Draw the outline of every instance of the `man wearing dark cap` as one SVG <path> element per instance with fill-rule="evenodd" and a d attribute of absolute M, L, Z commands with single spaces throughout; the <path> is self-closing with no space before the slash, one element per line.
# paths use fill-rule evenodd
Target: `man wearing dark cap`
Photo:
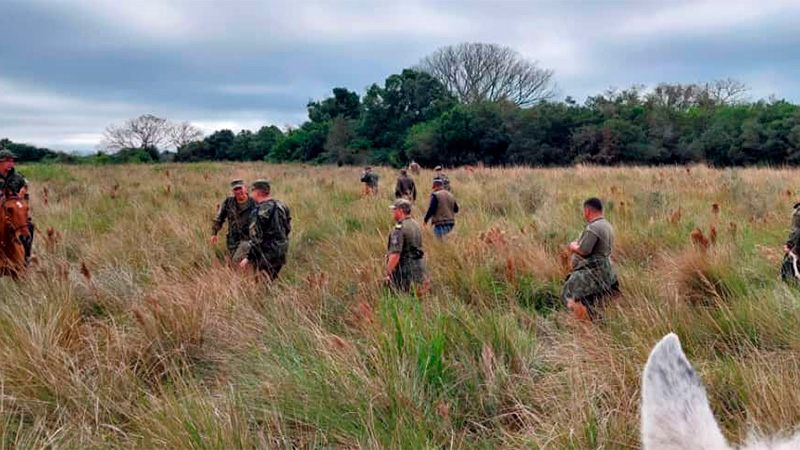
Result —
<path fill-rule="evenodd" d="M 422 247 L 422 234 L 420 225 L 411 218 L 412 203 L 407 200 L 398 198 L 391 207 L 395 224 L 389 238 L 385 281 L 393 288 L 405 292 L 410 292 L 422 287 L 422 293 L 430 287 L 423 258 L 424 254 Z"/>
<path fill-rule="evenodd" d="M 433 179 L 437 181 L 437 179 L 442 181 L 443 188 L 447 191 L 451 191 L 450 185 L 450 181 L 447 175 L 443 173 L 443 168 L 440 164 L 434 168 L 435 172 Z"/>
<path fill-rule="evenodd" d="M 0 198 L 7 192 L 11 195 L 22 197 L 29 202 L 29 198 L 27 180 L 20 174 L 15 169 L 17 157 L 13 152 L 4 148 L 0 147 Z M 32 246 L 35 227 L 29 216 L 28 222 L 29 236 L 24 236 L 22 242 L 25 251 L 26 263 L 29 262 L 32 255 Z"/>
<path fill-rule="evenodd" d="M 798 255 L 800 252 L 800 199 L 798 199 L 793 206 L 793 212 L 791 222 L 791 230 L 788 238 L 784 245 L 784 249 L 785 257 L 781 267 L 781 276 L 783 281 L 788 282 L 800 282 L 800 269 L 798 266 Z"/>
<path fill-rule="evenodd" d="M 400 173 L 400 176 L 397 180 L 395 192 L 395 198 L 398 199 L 403 198 L 412 202 L 416 202 L 417 192 L 414 180 L 408 176 L 407 170 L 403 169 Z"/>
<path fill-rule="evenodd" d="M 454 196 L 448 191 L 444 189 L 443 180 L 439 179 L 434 179 L 433 184 L 433 189 L 428 210 L 424 219 L 426 225 L 430 220 L 433 225 L 434 236 L 438 238 L 442 238 L 451 232 L 455 225 L 455 214 L 459 212 L 459 206 Z"/>
<path fill-rule="evenodd" d="M 379 175 L 373 172 L 372 168 L 369 166 L 367 166 L 362 173 L 360 181 L 364 184 L 364 189 L 365 195 L 376 195 L 378 192 Z"/>
<path fill-rule="evenodd" d="M 226 244 L 228 255 L 234 262 L 238 262 L 247 255 L 237 255 L 237 249 L 245 242 L 249 240 L 249 231 L 250 217 L 252 212 L 255 207 L 255 201 L 249 196 L 243 180 L 238 179 L 231 182 L 231 196 L 227 197 L 221 205 L 217 216 L 213 223 L 211 241 L 212 245 L 216 245 L 218 241 L 217 235 L 222 228 L 225 222 L 228 221 L 228 229 L 226 237 Z"/>
<path fill-rule="evenodd" d="M 604 218 L 602 202 L 596 198 L 590 198 L 584 202 L 584 209 L 583 214 L 587 225 L 580 238 L 569 245 L 568 249 L 573 255 L 573 270 L 568 277 L 564 285 L 562 296 L 576 319 L 585 322 L 596 319 L 598 315 L 597 307 L 607 296 L 616 295 L 619 291 L 618 277 L 610 259 L 614 242 L 614 230 L 610 223 Z"/>
<path fill-rule="evenodd" d="M 257 270 L 265 272 L 271 280 L 276 279 L 285 264 L 289 245 L 289 236 L 291 232 L 291 217 L 289 208 L 281 202 L 271 198 L 271 185 L 265 180 L 257 180 L 251 185 L 252 196 L 256 204 L 250 219 L 250 240 L 248 256 L 240 262 L 240 267 L 245 267 L 251 263 Z"/>

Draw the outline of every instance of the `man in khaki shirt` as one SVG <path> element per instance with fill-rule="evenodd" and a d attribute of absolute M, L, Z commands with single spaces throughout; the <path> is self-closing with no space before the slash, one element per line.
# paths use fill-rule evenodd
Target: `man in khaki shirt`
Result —
<path fill-rule="evenodd" d="M 590 198 L 584 202 L 584 215 L 587 225 L 580 238 L 569 245 L 569 250 L 573 255 L 573 270 L 568 277 L 563 288 L 562 298 L 566 301 L 568 308 L 578 320 L 589 321 L 597 318 L 596 304 L 601 302 L 605 297 L 619 293 L 618 277 L 610 259 L 613 248 L 614 238 L 614 230 L 603 214 L 602 202 L 596 198 Z"/>

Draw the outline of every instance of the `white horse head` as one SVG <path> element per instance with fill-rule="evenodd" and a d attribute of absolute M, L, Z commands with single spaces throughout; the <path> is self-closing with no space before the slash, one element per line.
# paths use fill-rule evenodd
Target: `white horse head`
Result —
<path fill-rule="evenodd" d="M 644 450 L 725 450 L 734 449 L 726 441 L 712 413 L 703 384 L 683 352 L 678 337 L 671 333 L 662 339 L 655 347 L 651 353 L 643 373 L 642 424 L 642 441 Z M 800 449 L 800 434 L 791 439 L 785 440 L 752 438 L 743 449 L 754 450 L 781 450 Z"/>

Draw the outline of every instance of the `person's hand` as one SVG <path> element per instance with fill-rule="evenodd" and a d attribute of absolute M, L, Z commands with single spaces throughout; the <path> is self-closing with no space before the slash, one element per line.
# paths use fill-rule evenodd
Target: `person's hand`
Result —
<path fill-rule="evenodd" d="M 18 195 L 19 197 L 23 197 L 24 198 L 28 191 L 27 186 L 24 186 L 19 190 Z"/>
<path fill-rule="evenodd" d="M 387 285 L 391 283 L 391 277 L 390 275 L 386 275 L 383 281 L 385 285 L 386 283 Z"/>
<path fill-rule="evenodd" d="M 579 245 L 577 241 L 574 241 L 569 244 L 569 250 L 573 252 L 577 252 L 579 248 Z"/>
<path fill-rule="evenodd" d="M 575 303 L 574 299 L 570 298 L 568 299 L 567 300 L 567 309 L 572 312 L 575 305 Z"/>
<path fill-rule="evenodd" d="M 239 264 L 239 267 L 242 268 L 246 268 L 249 263 L 249 262 L 248 258 L 244 258 Z"/>
<path fill-rule="evenodd" d="M 783 248 L 784 249 L 784 253 L 788 254 L 791 250 L 788 245 L 785 244 Z"/>
<path fill-rule="evenodd" d="M 210 242 L 212 246 L 216 246 L 218 242 L 218 238 L 216 235 L 212 235 L 210 239 Z"/>

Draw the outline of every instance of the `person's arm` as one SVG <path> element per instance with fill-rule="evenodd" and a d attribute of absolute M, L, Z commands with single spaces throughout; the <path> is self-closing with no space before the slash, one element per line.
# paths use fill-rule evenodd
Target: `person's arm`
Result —
<path fill-rule="evenodd" d="M 403 194 L 402 189 L 402 184 L 400 179 L 398 179 L 396 183 L 395 192 L 395 198 L 399 198 L 402 197 Z"/>
<path fill-rule="evenodd" d="M 428 210 L 427 211 L 424 219 L 424 223 L 427 224 L 428 221 L 435 215 L 436 211 L 438 208 L 438 200 L 436 196 L 432 194 Z"/>
<path fill-rule="evenodd" d="M 416 201 L 417 197 L 417 192 L 415 183 L 412 179 L 411 185 L 412 195 L 413 201 Z"/>
<path fill-rule="evenodd" d="M 386 271 L 385 276 L 388 281 L 396 269 L 399 264 L 401 256 L 400 253 L 391 253 L 388 257 Z"/>
<path fill-rule="evenodd" d="M 571 251 L 584 258 L 590 255 L 596 244 L 598 240 L 598 236 L 593 232 L 591 230 L 587 229 L 581 237 L 579 241 L 571 243 L 569 247 Z"/>
<path fill-rule="evenodd" d="M 228 210 L 227 205 L 227 198 L 222 204 L 219 211 L 217 216 L 213 223 L 212 230 L 211 241 L 212 245 L 217 245 L 217 235 L 221 229 L 227 217 Z"/>
<path fill-rule="evenodd" d="M 402 230 L 402 226 L 398 224 L 393 230 L 389 242 L 385 276 L 388 282 L 399 264 L 404 243 L 404 236 Z"/>

